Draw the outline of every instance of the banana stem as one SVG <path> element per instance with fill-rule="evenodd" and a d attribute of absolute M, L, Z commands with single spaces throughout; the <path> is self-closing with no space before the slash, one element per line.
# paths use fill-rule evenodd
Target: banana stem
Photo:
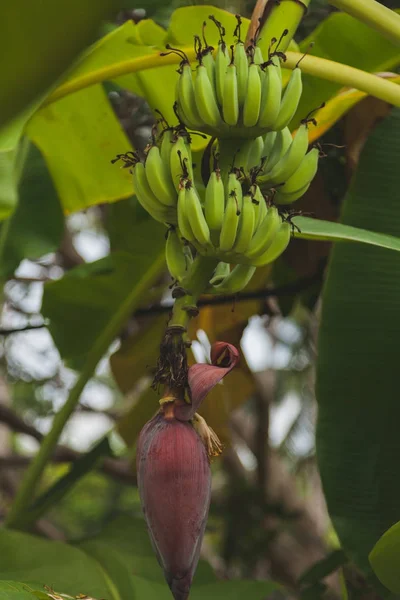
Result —
<path fill-rule="evenodd" d="M 53 453 L 65 425 L 78 403 L 81 393 L 94 372 L 98 363 L 139 302 L 143 294 L 155 280 L 164 264 L 164 258 L 162 255 L 149 270 L 146 276 L 141 280 L 140 284 L 133 287 L 131 292 L 97 339 L 75 384 L 71 390 L 67 400 L 59 412 L 55 416 L 51 430 L 43 440 L 38 452 L 25 473 L 5 522 L 6 526 L 12 528 L 26 528 L 28 520 L 26 515 L 46 466 Z"/>
<path fill-rule="evenodd" d="M 285 68 L 294 69 L 301 58 L 301 69 L 303 73 L 333 82 L 348 87 L 357 89 L 396 106 L 400 107 L 400 86 L 388 80 L 375 75 L 353 67 L 318 57 L 294 52 L 288 52 L 285 64 Z"/>
<path fill-rule="evenodd" d="M 329 0 L 329 3 L 337 8 L 342 10 L 376 30 L 383 34 L 387 38 L 397 45 L 400 45 L 400 15 L 379 3 L 374 0 Z"/>
<path fill-rule="evenodd" d="M 265 22 L 260 31 L 258 45 L 261 49 L 264 55 L 268 57 L 268 49 L 271 42 L 272 38 L 279 40 L 279 51 L 284 52 L 286 51 L 303 17 L 306 12 L 311 0 L 282 0 L 278 3 L 272 2 L 272 8 L 270 8 L 268 3 L 264 12 L 266 15 Z M 281 40 L 280 39 L 285 29 L 288 32 Z"/>
<path fill-rule="evenodd" d="M 174 305 L 171 318 L 168 327 L 183 327 L 186 329 L 190 319 L 197 311 L 197 302 L 199 297 L 205 290 L 208 286 L 213 273 L 219 261 L 214 258 L 210 258 L 198 255 L 193 263 L 189 273 L 186 278 L 182 281 L 182 287 L 187 293 L 183 297 L 176 300 Z"/>
<path fill-rule="evenodd" d="M 233 166 L 246 168 L 247 163 L 250 150 L 255 140 L 244 140 L 240 138 L 221 138 L 218 140 L 219 150 L 219 167 L 225 184 L 229 173 Z"/>

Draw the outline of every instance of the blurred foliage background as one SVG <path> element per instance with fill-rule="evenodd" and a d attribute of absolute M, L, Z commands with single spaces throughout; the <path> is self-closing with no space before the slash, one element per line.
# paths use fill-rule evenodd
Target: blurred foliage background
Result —
<path fill-rule="evenodd" d="M 198 317 L 192 321 L 193 360 L 207 361 L 210 344 L 219 338 L 242 347 L 242 364 L 207 399 L 202 412 L 226 445 L 222 458 L 213 464 L 213 498 L 202 556 L 221 579 L 275 580 L 285 586 L 284 596 L 342 598 L 344 577 L 351 595 L 367 598 L 371 584 L 346 557 L 336 552 L 341 545 L 329 518 L 316 462 L 315 435 L 317 409 L 314 390 L 322 286 L 331 249 L 330 243 L 294 240 L 285 255 L 273 265 L 258 270 L 248 289 L 254 297 L 213 305 L 206 299 Z M 93 289 L 83 281 L 86 275 L 100 272 L 108 278 L 112 252 L 135 254 L 141 242 L 144 253 L 162 254 L 162 228 L 156 231 L 132 196 L 110 203 L 102 202 L 62 218 L 60 209 L 47 207 L 55 192 L 52 182 L 43 175 L 43 155 L 31 146 L 22 192 L 35 201 L 41 223 L 51 222 L 44 246 L 33 243 L 33 252 L 21 251 L 21 240 L 29 248 L 26 232 L 15 229 L 15 248 L 9 247 L 2 270 L 5 279 L 0 328 L 0 518 L 4 518 L 26 467 L 75 381 L 84 356 L 94 342 L 92 333 L 103 319 L 102 295 L 109 287 Z M 142 302 L 98 366 L 62 436 L 43 483 L 44 490 L 66 475 L 73 464 L 79 465 L 75 481 L 35 526 L 35 533 L 46 538 L 80 544 L 123 515 L 141 519 L 134 464 L 136 438 L 142 426 L 157 408 L 157 394 L 149 387 L 157 356 L 158 346 L 172 300 L 168 273 L 162 267 Z M 314 183 L 299 204 L 299 210 L 335 222 L 370 131 L 390 113 L 389 104 L 367 97 L 338 120 L 318 141 L 325 155 Z M 145 99 L 121 86 L 109 82 L 102 86 L 124 133 L 134 147 L 142 151 L 148 141 L 155 118 Z M 136 24 L 149 17 L 166 28 L 174 10 L 191 2 L 150 0 L 141 3 L 127 2 L 114 20 L 103 26 L 101 36 L 132 19 Z M 313 1 L 295 36 L 299 44 L 335 11 L 325 0 Z M 219 8 L 250 17 L 255 4 L 246 0 L 214 2 Z M 110 447 L 101 450 L 93 468 L 82 467 L 82 456 L 106 437 Z M 121 262 L 121 271 L 111 285 L 122 290 L 131 267 Z M 301 580 L 302 575 L 321 560 L 321 570 Z M 56 282 L 71 273 L 63 282 L 70 288 L 57 287 Z M 1 240 L 10 245 L 2 224 Z M 395 1 L 382 3 L 391 8 L 397 8 Z M 135 239 L 130 223 L 135 223 Z"/>

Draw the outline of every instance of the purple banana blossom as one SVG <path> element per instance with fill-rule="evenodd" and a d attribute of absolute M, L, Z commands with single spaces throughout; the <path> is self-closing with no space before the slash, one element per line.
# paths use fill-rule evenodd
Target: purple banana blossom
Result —
<path fill-rule="evenodd" d="M 175 400 L 162 405 L 159 413 L 144 426 L 139 437 L 137 455 L 137 467 L 139 494 L 153 547 L 175 600 L 184 600 L 188 598 L 193 577 L 198 561 L 209 509 L 211 488 L 211 474 L 209 460 L 209 433 L 203 438 L 204 429 L 209 429 L 202 418 L 195 414 L 206 395 L 238 363 L 239 355 L 235 347 L 223 342 L 216 342 L 211 349 L 211 364 L 196 364 L 189 369 L 188 378 L 191 394 L 191 403 Z M 202 423 L 200 428 L 196 424 L 200 419 Z"/>

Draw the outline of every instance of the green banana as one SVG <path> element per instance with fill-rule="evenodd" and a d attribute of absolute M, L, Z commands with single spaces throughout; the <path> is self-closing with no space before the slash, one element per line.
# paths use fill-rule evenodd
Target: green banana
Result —
<path fill-rule="evenodd" d="M 251 241 L 255 227 L 255 206 L 253 203 L 253 198 L 251 194 L 247 194 L 243 196 L 242 210 L 239 219 L 239 225 L 234 246 L 233 249 L 235 253 L 245 253 Z"/>
<path fill-rule="evenodd" d="M 226 207 L 219 240 L 219 249 L 223 252 L 229 252 L 233 248 L 235 241 L 239 222 L 239 218 L 242 202 L 242 193 L 240 183 L 237 178 L 235 173 L 230 173 L 228 179 Z"/>
<path fill-rule="evenodd" d="M 249 70 L 248 59 L 244 45 L 242 42 L 238 41 L 236 44 L 234 51 L 234 63 L 236 67 L 237 79 L 238 96 L 239 106 L 243 107 L 247 92 L 248 72 Z"/>
<path fill-rule="evenodd" d="M 267 207 L 267 212 L 263 220 L 260 224 L 249 245 L 245 253 L 246 257 L 250 259 L 256 258 L 265 252 L 272 242 L 276 233 L 278 230 L 282 221 L 277 209 L 275 206 Z"/>
<path fill-rule="evenodd" d="M 178 226 L 181 233 L 184 239 L 191 243 L 195 243 L 196 239 L 191 228 L 188 217 L 188 213 L 186 205 L 186 192 L 185 185 L 182 185 L 179 191 L 178 196 L 177 214 L 178 222 Z"/>
<path fill-rule="evenodd" d="M 228 65 L 225 76 L 222 100 L 222 112 L 224 121 L 229 125 L 234 126 L 236 125 L 239 117 L 238 82 L 237 77 L 237 69 L 235 64 L 232 63 Z"/>
<path fill-rule="evenodd" d="M 219 262 L 216 267 L 213 274 L 212 278 L 211 278 L 209 283 L 214 286 L 214 285 L 218 285 L 220 283 L 229 275 L 230 271 L 230 267 L 229 263 L 221 262 Z"/>
<path fill-rule="evenodd" d="M 168 232 L 165 251 L 166 261 L 168 270 L 173 279 L 180 281 L 187 273 L 188 267 L 188 258 L 185 253 L 183 245 L 182 245 L 176 230 L 171 228 Z"/>
<path fill-rule="evenodd" d="M 256 267 L 251 265 L 237 264 L 221 283 L 213 286 L 214 293 L 223 294 L 221 293 L 232 294 L 237 293 L 246 287 L 254 274 Z"/>
<path fill-rule="evenodd" d="M 281 103 L 282 87 L 281 71 L 280 67 L 279 58 L 275 58 L 270 60 L 265 68 L 265 76 L 263 80 L 260 113 L 257 125 L 263 128 L 276 129 L 274 126 L 280 112 Z"/>
<path fill-rule="evenodd" d="M 161 159 L 166 166 L 170 167 L 170 157 L 174 141 L 174 133 L 172 129 L 165 129 L 162 133 L 160 152 Z M 172 183 L 173 183 L 170 168 L 168 168 L 169 176 Z"/>
<path fill-rule="evenodd" d="M 253 140 L 248 154 L 247 167 L 248 170 L 256 166 L 260 163 L 262 156 L 264 156 L 263 152 L 264 146 L 264 140 L 262 136 L 260 136 Z"/>
<path fill-rule="evenodd" d="M 280 227 L 275 236 L 271 244 L 268 248 L 263 254 L 252 261 L 252 264 L 257 267 L 259 266 L 263 266 L 272 262 L 278 258 L 284 251 L 288 245 L 290 240 L 291 234 L 291 225 L 287 222 L 283 222 Z"/>
<path fill-rule="evenodd" d="M 300 67 L 296 67 L 293 71 L 283 95 L 278 116 L 277 117 L 273 124 L 273 129 L 280 130 L 286 127 L 292 119 L 297 109 L 302 92 L 302 75 Z"/>
<path fill-rule="evenodd" d="M 254 48 L 254 52 L 253 59 L 255 64 L 260 65 L 264 63 L 262 52 L 259 46 L 255 45 Z"/>
<path fill-rule="evenodd" d="M 255 126 L 259 119 L 261 103 L 261 81 L 259 73 L 260 67 L 254 63 L 251 63 L 248 70 L 247 91 L 244 102 L 243 111 L 243 122 L 244 126 L 249 127 Z"/>
<path fill-rule="evenodd" d="M 264 143 L 262 152 L 261 156 L 266 158 L 268 159 L 272 150 L 273 145 L 274 145 L 277 133 L 278 132 L 272 131 L 271 131 L 264 136 Z"/>
<path fill-rule="evenodd" d="M 188 144 L 185 137 L 178 135 L 172 145 L 170 156 L 170 168 L 171 176 L 175 189 L 179 192 L 181 179 L 187 177 L 193 180 L 193 175 L 192 158 L 190 144 Z"/>
<path fill-rule="evenodd" d="M 202 121 L 196 105 L 195 93 L 195 89 L 193 81 L 191 67 L 189 63 L 182 64 L 182 71 L 178 80 L 177 97 L 178 104 L 180 107 L 183 113 L 185 123 L 191 128 L 195 129 L 201 125 Z"/>
<path fill-rule="evenodd" d="M 177 200 L 177 193 L 172 183 L 169 170 L 164 162 L 162 161 L 159 148 L 154 145 L 150 149 L 146 156 L 145 167 L 146 175 L 151 189 L 154 194 L 161 203 L 166 206 L 176 206 Z"/>
<path fill-rule="evenodd" d="M 303 159 L 300 165 L 293 175 L 288 179 L 284 185 L 279 188 L 279 192 L 283 194 L 292 194 L 300 190 L 312 181 L 318 169 L 318 164 L 319 152 L 317 148 L 314 148 L 308 152 Z"/>
<path fill-rule="evenodd" d="M 256 232 L 259 226 L 262 222 L 267 213 L 267 206 L 266 201 L 258 185 L 255 185 L 253 193 L 255 216 L 255 220 L 254 233 Z"/>
<path fill-rule="evenodd" d="M 272 169 L 263 174 L 260 180 L 264 183 L 269 182 L 275 185 L 285 183 L 298 168 L 305 156 L 308 146 L 308 127 L 306 123 L 302 123 L 298 129 L 288 149 L 278 161 Z"/>
<path fill-rule="evenodd" d="M 205 67 L 207 71 L 208 76 L 212 86 L 215 87 L 215 63 L 212 52 L 214 48 L 208 47 L 202 52 L 201 61 Z"/>
<path fill-rule="evenodd" d="M 203 122 L 208 126 L 216 128 L 221 124 L 221 120 L 219 110 L 215 96 L 214 87 L 209 78 L 206 67 L 203 64 L 197 65 L 195 85 L 195 91 L 196 103 L 199 114 Z"/>
<path fill-rule="evenodd" d="M 188 220 L 192 231 L 198 244 L 205 246 L 209 245 L 210 241 L 210 230 L 204 215 L 199 196 L 195 187 L 188 182 L 185 192 L 186 198 L 185 207 Z"/>
<path fill-rule="evenodd" d="M 224 185 L 218 168 L 217 170 L 212 171 L 206 187 L 204 208 L 205 210 L 205 217 L 211 231 L 211 235 L 215 232 L 219 233 L 223 222 L 225 207 L 225 200 Z"/>
<path fill-rule="evenodd" d="M 280 159 L 286 152 L 292 143 L 292 136 L 288 127 L 276 132 L 275 139 L 268 157 L 263 168 L 263 174 L 262 173 L 259 178 L 261 182 L 264 175 L 262 175 L 265 173 L 273 169 Z"/>
<path fill-rule="evenodd" d="M 275 194 L 273 198 L 275 204 L 281 205 L 285 205 L 293 203 L 304 195 L 310 186 L 311 182 L 308 182 L 305 186 L 298 190 L 294 192 L 290 193 L 284 193 L 280 191 L 280 188 L 277 189 Z"/>
<path fill-rule="evenodd" d="M 159 201 L 152 191 L 147 180 L 144 164 L 139 161 L 133 168 L 132 172 L 134 189 L 136 195 L 139 202 L 142 206 L 155 220 L 165 223 L 177 224 L 177 218 L 176 209 L 168 208 Z"/>
<path fill-rule="evenodd" d="M 225 78 L 227 68 L 230 63 L 230 59 L 227 51 L 225 42 L 220 41 L 218 47 L 215 60 L 215 84 L 217 100 L 220 106 L 222 107 L 223 101 L 223 94 Z"/>

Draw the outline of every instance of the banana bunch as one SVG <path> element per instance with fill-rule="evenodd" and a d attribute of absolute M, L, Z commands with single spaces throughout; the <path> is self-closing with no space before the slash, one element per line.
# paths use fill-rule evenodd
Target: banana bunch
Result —
<path fill-rule="evenodd" d="M 302 80 L 301 71 L 298 66 L 293 70 L 286 89 L 282 90 L 281 60 L 286 60 L 285 54 L 278 51 L 280 40 L 272 39 L 267 60 L 265 60 L 260 49 L 255 43 L 246 48 L 240 37 L 241 18 L 237 16 L 238 25 L 234 33 L 238 41 L 228 49 L 224 40 L 225 28 L 213 17 L 209 17 L 218 26 L 220 39 L 214 58 L 214 47 L 208 46 L 203 33 L 204 45 L 196 35 L 195 44 L 197 63 L 194 73 L 189 60 L 181 50 L 167 46 L 170 52 L 175 52 L 182 58 L 176 90 L 177 113 L 184 124 L 190 129 L 221 138 L 233 137 L 238 138 L 255 138 L 269 131 L 280 131 L 288 125 L 295 114 L 302 91 Z M 281 39 L 288 33 L 286 29 L 282 34 Z"/>
<path fill-rule="evenodd" d="M 144 162 L 136 155 L 131 165 L 133 178 L 134 190 L 140 204 L 154 219 L 169 225 L 176 225 L 178 221 L 177 213 L 178 195 L 181 179 L 185 177 L 193 177 L 193 172 L 190 139 L 186 131 L 178 128 L 168 128 L 163 130 L 157 142 L 148 146 Z"/>
<path fill-rule="evenodd" d="M 225 184 L 218 169 L 211 173 L 206 188 L 204 202 L 190 179 L 181 179 L 181 185 L 178 195 L 178 233 L 185 242 L 191 244 L 199 254 L 217 258 L 222 262 L 255 267 L 269 263 L 285 250 L 290 238 L 290 226 L 284 222 L 276 207 L 267 203 L 258 185 L 252 184 L 247 192 L 243 194 L 243 187 L 247 188 L 247 183 L 238 170 L 231 171 Z M 212 283 L 215 287 L 227 285 L 226 279 L 236 286 L 235 279 L 243 274 L 243 269 L 223 274 L 223 278 L 219 272 Z"/>

